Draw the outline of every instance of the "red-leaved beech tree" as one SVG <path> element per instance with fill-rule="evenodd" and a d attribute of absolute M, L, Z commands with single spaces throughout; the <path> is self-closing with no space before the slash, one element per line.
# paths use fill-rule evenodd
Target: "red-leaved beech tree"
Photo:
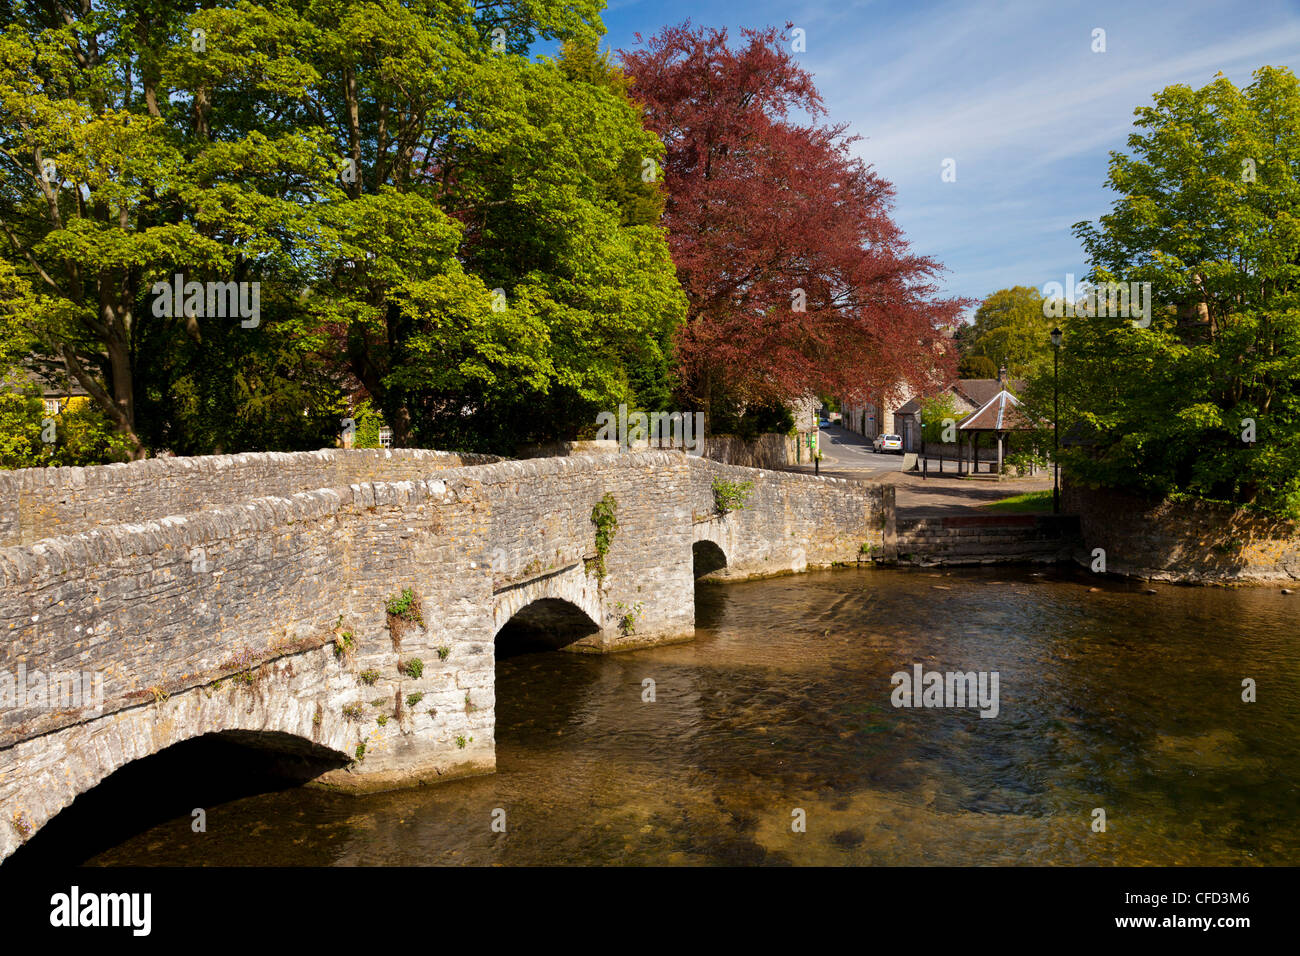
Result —
<path fill-rule="evenodd" d="M 717 400 L 765 402 L 818 393 L 858 398 L 903 381 L 916 388 L 951 376 L 956 355 L 940 331 L 954 323 L 966 300 L 939 297 L 935 280 L 943 268 L 933 259 L 915 255 L 890 215 L 893 187 L 853 155 L 845 126 L 820 123 L 826 112 L 811 75 L 795 63 L 775 29 L 744 30 L 741 49 L 729 49 L 726 29 L 694 28 L 688 23 L 666 28 L 636 49 L 619 51 L 624 68 L 635 80 L 631 91 L 644 107 L 647 126 L 664 141 L 665 221 L 678 277 L 689 298 L 689 316 L 676 342 L 681 375 L 688 396 L 706 410 Z"/>

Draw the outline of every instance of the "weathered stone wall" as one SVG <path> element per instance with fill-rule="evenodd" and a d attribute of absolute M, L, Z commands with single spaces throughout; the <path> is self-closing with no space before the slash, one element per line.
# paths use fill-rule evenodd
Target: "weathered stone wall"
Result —
<path fill-rule="evenodd" d="M 470 568 L 479 515 L 476 503 L 437 481 L 358 485 L 262 499 L 137 525 L 121 525 L 1 551 L 0 672 L 63 670 L 104 674 L 104 713 L 112 713 L 244 672 L 254 664 L 332 643 L 341 630 L 354 634 L 355 653 L 342 657 L 366 699 L 403 692 L 441 692 L 474 683 L 491 688 L 490 572 Z M 85 719 L 85 710 L 57 711 L 37 704 L 0 710 L 0 746 Z M 404 587 L 411 587 L 423 603 L 426 628 L 410 627 L 399 645 L 391 636 L 384 605 Z M 420 657 L 427 665 L 419 680 L 398 675 L 398 662 Z M 437 659 L 436 647 L 468 642 L 444 664 Z M 361 690 L 360 673 L 376 670 L 380 679 Z"/>
<path fill-rule="evenodd" d="M 796 463 L 795 437 L 778 433 L 764 433 L 751 442 L 734 435 L 711 435 L 706 438 L 704 456 L 715 461 L 752 468 L 781 469 Z"/>
<path fill-rule="evenodd" d="M 755 468 L 782 469 L 796 463 L 796 442 L 793 436 L 776 433 L 765 433 L 751 441 L 736 435 L 724 434 L 707 435 L 703 440 L 703 457 L 723 463 Z M 611 440 L 558 442 L 524 445 L 517 450 L 517 456 L 525 459 L 603 454 L 615 455 L 648 450 L 681 450 L 680 444 L 670 437 L 653 441 L 643 440 L 633 442 L 630 448 L 621 451 L 618 442 Z"/>
<path fill-rule="evenodd" d="M 1105 550 L 1107 571 L 1145 578 L 1192 583 L 1239 582 L 1264 583 L 1300 580 L 1300 528 L 1294 523 L 1270 519 L 1231 507 L 1200 502 L 1155 501 L 1067 482 L 1062 491 L 1062 509 L 1080 516 L 1083 545 L 1078 561 L 1091 565 L 1096 547 Z"/>
<path fill-rule="evenodd" d="M 550 457 L 561 457 L 579 455 L 606 454 L 620 454 L 620 443 L 611 439 L 594 440 L 556 441 L 541 443 L 529 443 L 518 446 L 516 453 L 516 458 L 527 459 Z"/>
<path fill-rule="evenodd" d="M 737 579 L 857 562 L 865 544 L 870 553 L 884 548 L 886 519 L 892 505 L 892 487 L 786 472 L 765 471 L 692 458 L 694 491 L 693 519 L 695 541 L 712 540 L 727 557 L 727 567 L 713 574 L 714 578 Z M 734 483 L 753 482 L 753 488 L 744 508 L 720 517 L 716 512 L 713 485 L 715 479 Z"/>
<path fill-rule="evenodd" d="M 622 454 L 527 460 L 449 471 L 446 478 L 464 482 L 485 505 L 483 560 L 492 567 L 499 627 L 531 597 L 560 595 L 584 610 L 603 631 L 574 649 L 603 650 L 690 638 L 694 628 L 690 526 L 691 458 L 675 451 L 651 451 Z M 614 499 L 617 524 L 605 564 L 607 573 L 602 585 L 597 572 L 593 507 L 608 492 Z M 639 603 L 643 607 L 629 634 L 617 623 Z"/>
<path fill-rule="evenodd" d="M 79 468 L 41 468 L 0 471 L 0 546 L 28 543 L 85 529 L 184 513 L 262 496 L 287 496 L 297 492 L 364 482 L 415 480 L 449 468 L 499 461 L 497 457 L 415 449 L 327 449 L 311 452 L 285 453 L 251 453 L 217 456 L 160 458 L 131 463 Z"/>

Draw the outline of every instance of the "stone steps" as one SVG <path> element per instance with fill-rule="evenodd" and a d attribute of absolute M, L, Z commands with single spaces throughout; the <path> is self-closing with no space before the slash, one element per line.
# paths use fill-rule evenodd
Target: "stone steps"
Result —
<path fill-rule="evenodd" d="M 973 514 L 937 517 L 901 518 L 897 520 L 897 550 L 899 563 L 923 566 L 967 564 L 1019 563 L 1045 563 L 1069 560 L 1080 543 L 1078 517 L 1051 515 L 986 515 Z"/>

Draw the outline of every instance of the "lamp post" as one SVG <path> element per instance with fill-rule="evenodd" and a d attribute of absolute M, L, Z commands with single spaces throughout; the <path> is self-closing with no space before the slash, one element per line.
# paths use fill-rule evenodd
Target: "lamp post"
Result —
<path fill-rule="evenodd" d="M 1051 341 L 1054 352 L 1054 367 L 1053 388 L 1054 410 L 1053 426 L 1054 432 L 1053 466 L 1054 476 L 1053 499 L 1053 514 L 1060 514 L 1059 455 L 1059 353 L 1062 340 L 1062 330 L 1057 326 L 1050 334 Z"/>

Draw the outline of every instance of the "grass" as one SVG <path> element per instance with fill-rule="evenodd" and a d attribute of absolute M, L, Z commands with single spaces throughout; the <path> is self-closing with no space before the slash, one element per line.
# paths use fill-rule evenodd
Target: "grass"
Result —
<path fill-rule="evenodd" d="M 1051 511 L 1053 494 L 1051 490 L 1027 492 L 981 506 L 983 510 L 1004 513 L 1042 513 Z"/>

